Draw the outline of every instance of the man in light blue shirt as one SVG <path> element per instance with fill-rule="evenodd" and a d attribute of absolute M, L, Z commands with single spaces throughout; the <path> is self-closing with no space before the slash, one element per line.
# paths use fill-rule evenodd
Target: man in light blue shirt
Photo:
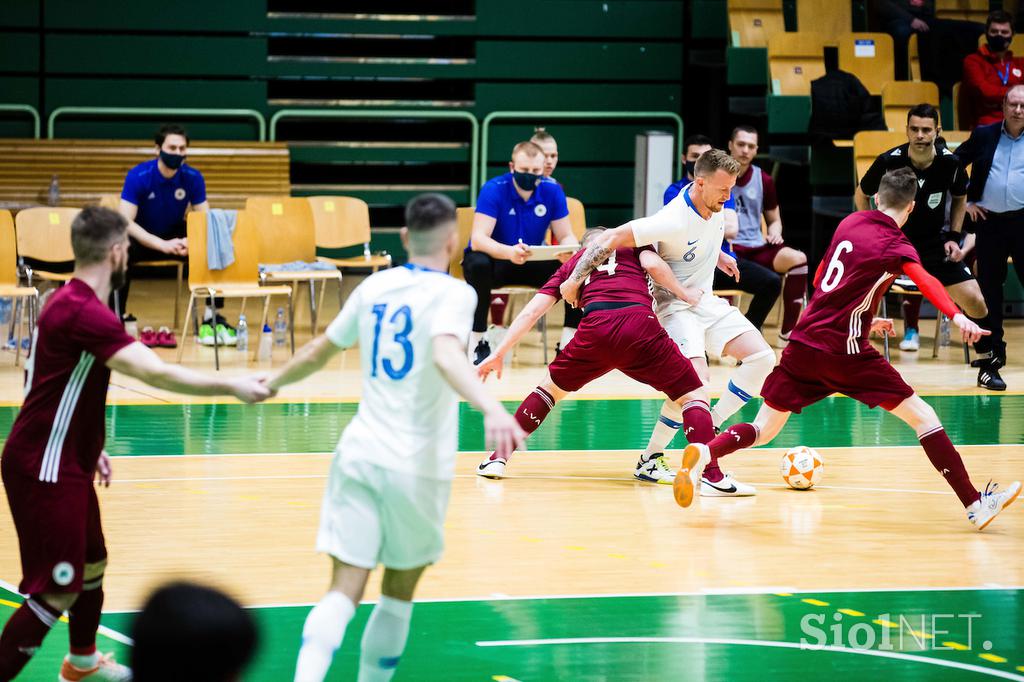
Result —
<path fill-rule="evenodd" d="M 969 139 L 956 152 L 964 164 L 973 164 L 968 192 L 967 212 L 973 222 L 977 237 L 976 243 L 978 279 L 988 310 L 988 316 L 978 323 L 993 333 L 975 344 L 980 357 L 971 364 L 979 368 L 978 385 L 989 390 L 1006 390 L 1006 385 L 997 370 L 1006 364 L 1006 348 L 1003 331 L 1003 288 L 1008 271 L 1007 260 L 1011 256 L 1018 279 L 1024 284 L 1024 84 L 1009 89 L 1003 101 L 1004 121 L 976 128 Z"/>

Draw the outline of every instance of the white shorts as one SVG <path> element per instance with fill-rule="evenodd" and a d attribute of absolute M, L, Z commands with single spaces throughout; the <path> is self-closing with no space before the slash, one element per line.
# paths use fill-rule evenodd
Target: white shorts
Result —
<path fill-rule="evenodd" d="M 659 305 L 657 311 L 659 319 L 669 335 L 678 345 L 686 358 L 704 358 L 705 352 L 714 357 L 720 357 L 726 344 L 746 332 L 756 330 L 737 308 L 729 304 L 725 299 L 711 295 L 705 295 L 697 306 L 690 306 L 676 299 Z"/>
<path fill-rule="evenodd" d="M 443 529 L 451 488 L 451 481 L 426 478 L 391 470 L 363 460 L 346 460 L 334 455 L 322 505 L 316 549 L 351 565 L 373 570 L 379 563 L 390 569 L 407 570 L 435 563 L 440 559 L 444 549 Z"/>

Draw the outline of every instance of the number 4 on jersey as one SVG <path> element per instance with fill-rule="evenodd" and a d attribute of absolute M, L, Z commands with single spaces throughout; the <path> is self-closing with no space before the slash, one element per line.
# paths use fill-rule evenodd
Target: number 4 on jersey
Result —
<path fill-rule="evenodd" d="M 616 253 L 614 250 L 605 263 L 597 267 L 596 270 L 604 272 L 609 276 L 614 276 L 617 266 Z M 584 283 L 584 285 L 590 284 L 590 277 L 589 274 Z"/>

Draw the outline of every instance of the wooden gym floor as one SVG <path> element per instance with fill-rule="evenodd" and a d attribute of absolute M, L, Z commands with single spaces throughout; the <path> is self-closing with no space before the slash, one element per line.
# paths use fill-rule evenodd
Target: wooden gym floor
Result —
<path fill-rule="evenodd" d="M 458 465 L 447 526 L 447 554 L 422 582 L 408 650 L 396 680 L 716 680 L 811 679 L 862 680 L 871 676 L 919 680 L 1024 679 L 1024 575 L 1024 506 L 1014 505 L 982 534 L 972 530 L 959 506 L 902 422 L 837 395 L 793 418 L 772 447 L 739 452 L 727 458 L 725 467 L 759 488 L 754 499 L 702 499 L 686 511 L 675 506 L 669 488 L 634 482 L 631 471 L 662 402 L 653 392 L 616 373 L 560 404 L 509 467 L 510 478 L 496 483 L 472 474 L 483 448 L 480 417 L 463 406 Z M 263 635 L 262 653 L 245 680 L 289 680 L 305 614 L 326 587 L 328 564 L 312 547 L 330 453 L 359 398 L 358 356 L 350 350 L 328 370 L 261 406 L 171 396 L 114 375 L 108 409 L 108 448 L 115 457 L 115 485 L 100 493 L 110 554 L 102 644 L 127 659 L 131 614 L 155 585 L 171 578 L 190 578 L 224 587 L 253 609 Z M 925 353 L 893 355 L 893 363 L 938 411 L 978 485 L 1024 478 L 1024 372 L 1012 364 L 1004 374 L 1012 390 L 1002 395 L 978 390 L 958 347 L 944 348 L 934 361 L 925 337 Z M 782 451 L 799 443 L 817 448 L 827 464 L 824 484 L 811 491 L 786 490 L 777 471 Z M 489 384 L 511 409 L 544 374 L 536 339 L 531 339 L 503 380 Z M 15 535 L 4 503 L 0 525 L 0 620 L 16 605 L 19 567 Z M 171 323 L 167 282 L 144 280 L 132 285 L 141 325 Z M 0 435 L 8 432 L 20 401 L 21 376 L 6 353 L 0 361 Z M 22 677 L 26 680 L 51 680 L 66 644 L 60 625 Z M 371 606 L 362 606 L 329 678 L 353 679 L 361 629 Z M 185 363 L 212 371 L 212 351 L 189 346 Z M 224 351 L 224 373 L 246 371 L 238 351 Z M 1012 324 L 1009 348 L 1024 351 L 1024 325 Z M 712 392 L 723 388 L 729 367 L 714 365 Z M 299 320 L 297 341 L 308 340 L 308 322 Z M 377 595 L 375 577 L 366 598 Z M 287 357 L 279 350 L 271 367 Z"/>

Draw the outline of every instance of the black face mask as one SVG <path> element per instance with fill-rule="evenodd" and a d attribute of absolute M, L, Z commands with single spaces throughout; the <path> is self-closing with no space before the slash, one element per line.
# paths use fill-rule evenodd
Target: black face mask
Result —
<path fill-rule="evenodd" d="M 172 154 L 161 150 L 158 156 L 164 165 L 173 170 L 179 169 L 185 160 L 185 155 Z"/>
<path fill-rule="evenodd" d="M 991 52 L 1001 52 L 1007 50 L 1010 44 L 1011 38 L 1000 35 L 996 36 L 987 33 L 986 38 L 988 47 Z"/>
<path fill-rule="evenodd" d="M 518 172 L 514 171 L 513 174 L 514 181 L 517 187 L 526 192 L 532 192 L 536 187 L 542 176 L 543 175 L 524 172 Z"/>
<path fill-rule="evenodd" d="M 694 177 L 696 161 L 686 161 L 685 165 L 686 177 Z"/>

